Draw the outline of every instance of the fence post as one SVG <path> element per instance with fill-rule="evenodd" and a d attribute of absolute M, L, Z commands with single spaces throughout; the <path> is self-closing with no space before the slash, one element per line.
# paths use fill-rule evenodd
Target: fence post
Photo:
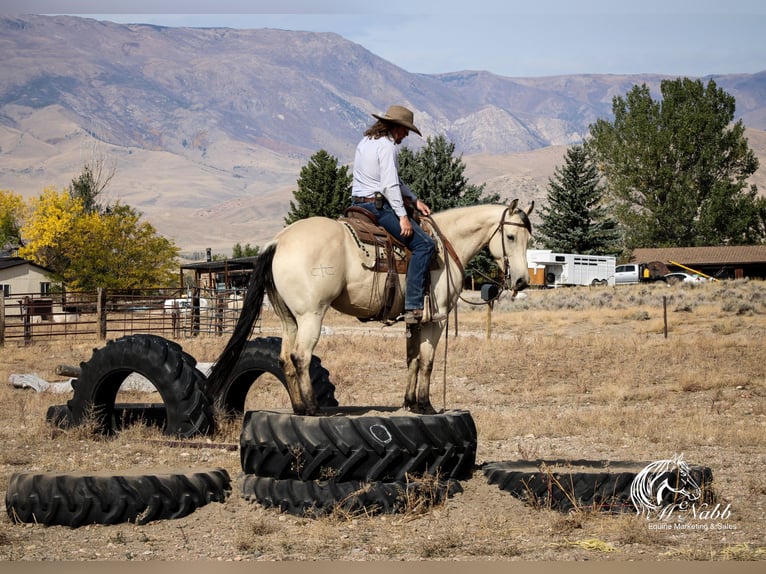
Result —
<path fill-rule="evenodd" d="M 177 299 L 174 299 L 173 302 L 171 314 L 171 326 L 173 337 L 177 339 L 180 338 L 181 333 L 180 316 L 179 305 Z"/>
<path fill-rule="evenodd" d="M 199 287 L 194 287 L 192 291 L 191 308 L 191 332 L 192 336 L 197 336 L 200 331 L 200 291 Z"/>
<path fill-rule="evenodd" d="M 98 334 L 99 340 L 105 340 L 107 333 L 107 324 L 106 301 L 106 289 L 98 287 L 97 292 L 97 314 Z"/>
<path fill-rule="evenodd" d="M 21 309 L 23 325 L 23 336 L 25 345 L 31 343 L 32 339 L 32 333 L 30 309 L 30 296 L 25 296 L 22 301 L 19 302 Z"/>
<path fill-rule="evenodd" d="M 2 290 L 0 290 L 0 347 L 4 347 L 5 333 L 5 298 L 4 294 Z"/>

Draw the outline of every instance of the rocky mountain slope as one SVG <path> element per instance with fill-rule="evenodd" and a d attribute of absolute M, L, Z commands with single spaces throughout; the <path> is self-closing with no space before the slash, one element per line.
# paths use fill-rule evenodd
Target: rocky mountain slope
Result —
<path fill-rule="evenodd" d="M 410 74 L 338 35 L 263 29 L 253 30 L 166 28 L 147 25 L 123 25 L 75 17 L 25 16 L 0 20 L 0 187 L 33 197 L 49 185 L 63 190 L 86 163 L 101 159 L 117 171 L 108 189 L 111 196 L 137 207 L 161 232 L 171 236 L 186 252 L 212 247 L 223 253 L 236 242 L 261 244 L 281 227 L 301 167 L 313 153 L 323 148 L 346 164 L 351 161 L 354 145 L 374 113 L 384 111 L 390 103 L 403 103 L 416 110 L 416 120 L 425 136 L 445 135 L 464 157 L 470 180 L 504 196 L 541 200 L 554 167 L 562 163 L 565 147 L 580 141 L 593 121 L 610 114 L 612 97 L 626 93 L 635 83 L 645 83 L 657 92 L 662 76 L 569 76 L 542 78 L 505 78 L 477 70 L 437 75 Z M 766 74 L 714 77 L 716 83 L 737 98 L 738 116 L 753 130 L 766 130 Z M 415 148 L 424 141 L 413 136 L 405 143 Z"/>

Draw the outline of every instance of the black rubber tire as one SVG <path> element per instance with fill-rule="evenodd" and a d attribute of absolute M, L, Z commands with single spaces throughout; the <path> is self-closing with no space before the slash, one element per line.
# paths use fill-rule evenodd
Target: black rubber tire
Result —
<path fill-rule="evenodd" d="M 227 471 L 221 468 L 211 469 L 181 469 L 137 470 L 121 472 L 33 473 L 14 473 L 10 478 L 6 493 L 6 511 L 12 522 L 77 527 L 89 524 L 116 524 L 126 522 L 141 524 L 156 520 L 180 518 L 211 502 L 223 502 L 231 491 L 231 482 Z"/>
<path fill-rule="evenodd" d="M 266 337 L 249 340 L 231 374 L 220 388 L 206 388 L 206 393 L 224 412 L 240 414 L 244 413 L 247 393 L 256 380 L 265 372 L 275 376 L 286 387 L 286 378 L 279 362 L 281 343 L 281 337 Z M 334 395 L 335 387 L 330 381 L 328 370 L 322 366 L 319 357 L 312 356 L 309 371 L 315 396 L 320 407 L 334 407 L 339 405 Z"/>
<path fill-rule="evenodd" d="M 427 484 L 416 482 L 378 482 L 368 483 L 360 481 L 305 481 L 290 479 L 277 479 L 252 475 L 245 475 L 242 485 L 242 494 L 247 501 L 255 501 L 268 508 L 276 508 L 281 511 L 300 516 L 316 517 L 328 514 L 336 510 L 352 515 L 361 514 L 369 515 L 374 514 L 404 512 L 416 502 L 419 507 L 436 506 L 464 489 L 457 480 L 433 481 Z"/>
<path fill-rule="evenodd" d="M 114 430 L 120 430 L 134 424 L 141 424 L 162 429 L 165 425 L 167 420 L 167 410 L 164 404 L 156 403 L 116 403 L 111 413 L 109 424 Z M 48 408 L 46 415 L 46 420 L 53 425 L 65 429 L 74 425 L 71 410 L 68 405 L 53 405 Z"/>
<path fill-rule="evenodd" d="M 450 411 L 433 415 L 387 415 L 376 410 L 347 407 L 334 409 L 324 409 L 321 416 L 304 416 L 278 411 L 249 411 L 245 413 L 240 441 L 240 453 L 242 468 L 245 473 L 281 479 L 319 480 L 332 479 L 339 481 L 359 480 L 373 482 L 405 481 L 408 475 L 412 477 L 428 475 L 444 479 L 469 479 L 474 471 L 477 443 L 476 426 L 468 411 Z"/>
<path fill-rule="evenodd" d="M 576 508 L 618 513 L 637 511 L 631 500 L 630 491 L 632 482 L 648 463 L 644 462 L 576 460 L 536 460 L 532 461 L 514 461 L 487 463 L 483 466 L 483 471 L 489 482 L 532 506 L 566 512 Z M 691 471 L 695 480 L 702 488 L 704 501 L 711 501 L 712 470 L 706 467 L 692 466 Z"/>
<path fill-rule="evenodd" d="M 166 409 L 166 418 L 163 431 L 166 435 L 185 437 L 210 434 L 216 428 L 212 405 L 204 390 L 204 376 L 196 367 L 196 359 L 184 352 L 180 345 L 157 335 L 135 334 L 107 342 L 106 346 L 94 350 L 90 361 L 80 363 L 81 375 L 72 381 L 74 391 L 72 399 L 67 403 L 70 409 L 73 424 L 80 425 L 94 415 L 97 431 L 106 434 L 116 431 L 114 412 L 115 399 L 121 385 L 128 375 L 134 372 L 141 374 L 153 384 L 161 396 Z"/>

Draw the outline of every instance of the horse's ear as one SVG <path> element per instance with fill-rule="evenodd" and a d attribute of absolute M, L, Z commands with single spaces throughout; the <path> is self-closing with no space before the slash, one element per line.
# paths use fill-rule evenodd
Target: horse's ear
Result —
<path fill-rule="evenodd" d="M 511 213 L 511 214 L 515 212 L 518 202 L 518 198 L 512 200 L 509 206 L 509 213 Z"/>
<path fill-rule="evenodd" d="M 527 215 L 528 215 L 533 211 L 535 203 L 533 199 L 529 204 L 528 207 L 526 211 Z"/>

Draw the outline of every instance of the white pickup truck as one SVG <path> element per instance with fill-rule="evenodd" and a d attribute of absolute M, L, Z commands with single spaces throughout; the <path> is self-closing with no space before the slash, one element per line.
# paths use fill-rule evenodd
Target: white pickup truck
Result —
<path fill-rule="evenodd" d="M 628 263 L 615 266 L 615 285 L 622 284 L 635 284 L 641 282 L 650 282 L 662 280 L 670 271 L 664 263 L 656 261 L 645 263 Z"/>
<path fill-rule="evenodd" d="M 638 283 L 640 279 L 639 266 L 638 264 L 623 264 L 615 267 L 615 284 Z"/>

